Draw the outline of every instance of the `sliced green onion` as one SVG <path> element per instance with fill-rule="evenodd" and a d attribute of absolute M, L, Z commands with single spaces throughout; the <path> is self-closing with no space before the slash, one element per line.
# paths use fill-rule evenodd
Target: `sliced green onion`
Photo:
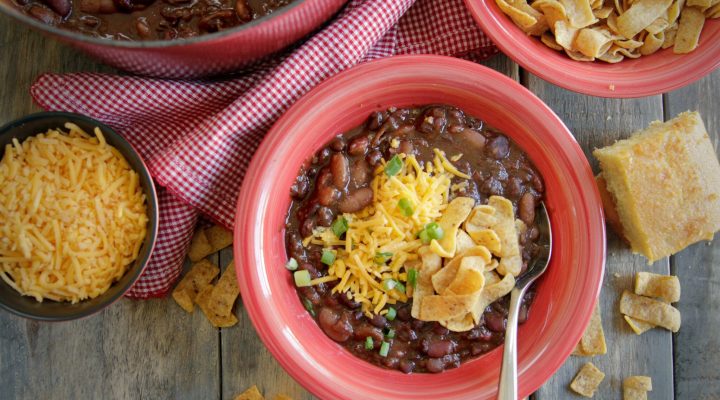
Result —
<path fill-rule="evenodd" d="M 427 231 L 428 230 L 423 229 L 423 230 L 419 232 L 418 236 L 422 243 L 425 244 L 429 244 L 431 240 Z"/>
<path fill-rule="evenodd" d="M 369 337 L 366 337 L 365 345 L 365 349 L 368 350 L 372 350 L 374 347 L 374 345 L 372 337 L 368 336 Z"/>
<path fill-rule="evenodd" d="M 376 254 L 374 258 L 374 262 L 379 265 L 384 264 L 393 256 L 393 253 L 389 252 L 376 252 Z"/>
<path fill-rule="evenodd" d="M 305 287 L 310 286 L 310 283 L 311 279 L 309 271 L 305 270 L 294 271 L 294 280 L 297 287 Z"/>
<path fill-rule="evenodd" d="M 401 198 L 398 203 L 398 206 L 401 210 L 403 215 L 407 217 L 408 217 L 412 216 L 413 212 L 413 207 L 411 202 L 406 198 Z"/>
<path fill-rule="evenodd" d="M 383 288 L 388 291 L 393 290 L 396 286 L 398 283 L 398 282 L 392 279 L 387 279 L 383 281 Z"/>
<path fill-rule="evenodd" d="M 398 174 L 401 170 L 403 165 L 403 161 L 401 159 L 398 155 L 395 155 L 386 165 L 384 169 L 384 171 L 387 176 L 393 176 Z"/>
<path fill-rule="evenodd" d="M 396 282 L 395 290 L 400 291 L 398 292 L 405 293 L 406 291 L 406 289 L 404 285 L 400 282 Z"/>
<path fill-rule="evenodd" d="M 393 329 L 389 329 L 385 336 L 388 339 L 393 339 L 395 336 L 395 330 Z"/>
<path fill-rule="evenodd" d="M 291 257 L 287 262 L 285 266 L 287 270 L 293 271 L 297 270 L 298 266 L 298 262 L 293 258 Z"/>
<path fill-rule="evenodd" d="M 393 321 L 396 317 L 397 313 L 395 309 L 393 307 L 389 307 L 388 310 L 387 314 L 385 316 L 386 319 L 390 321 Z"/>
<path fill-rule="evenodd" d="M 344 234 L 348 229 L 348 222 L 343 216 L 339 216 L 336 220 L 332 225 L 332 230 L 337 237 L 340 238 L 342 234 Z"/>
<path fill-rule="evenodd" d="M 410 286 L 414 288 L 416 287 L 417 279 L 417 270 L 413 268 L 412 268 L 408 270 L 407 275 L 407 281 Z"/>
<path fill-rule="evenodd" d="M 306 298 L 303 298 L 303 302 L 302 300 L 305 309 L 314 317 L 315 317 L 315 313 L 311 301 Z"/>
<path fill-rule="evenodd" d="M 320 262 L 329 266 L 333 264 L 335 260 L 335 255 L 336 254 L 329 250 L 323 250 Z"/>
<path fill-rule="evenodd" d="M 388 355 L 390 344 L 387 342 L 382 342 L 381 349 L 380 347 L 379 354 L 380 356 L 385 357 Z"/>
<path fill-rule="evenodd" d="M 428 224 L 425 227 L 425 231 L 426 231 L 429 238 L 439 240 L 443 238 L 444 234 L 442 227 L 440 227 L 437 223 L 433 222 Z"/>

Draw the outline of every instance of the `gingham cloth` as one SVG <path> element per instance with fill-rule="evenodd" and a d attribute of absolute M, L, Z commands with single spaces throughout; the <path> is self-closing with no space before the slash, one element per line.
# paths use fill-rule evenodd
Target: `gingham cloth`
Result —
<path fill-rule="evenodd" d="M 278 117 L 304 94 L 325 79 L 362 62 L 400 54 L 441 54 L 481 60 L 494 54 L 498 51 L 477 26 L 461 0 L 352 0 L 331 23 L 289 51 L 260 63 L 241 76 L 223 81 L 175 81 L 126 76 L 83 73 L 62 75 L 46 74 L 39 77 L 30 90 L 35 100 L 44 109 L 81 113 L 102 121 L 127 138 L 146 160 L 159 188 L 160 216 L 157 244 L 147 269 L 127 296 L 134 298 L 162 297 L 168 293 L 179 276 L 194 227 L 201 213 L 229 229 L 233 226 L 236 199 L 248 164 L 264 135 Z"/>

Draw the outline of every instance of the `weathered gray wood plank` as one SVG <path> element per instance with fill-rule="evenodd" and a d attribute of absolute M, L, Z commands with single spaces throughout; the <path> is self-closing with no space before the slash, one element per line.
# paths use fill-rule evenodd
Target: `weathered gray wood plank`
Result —
<path fill-rule="evenodd" d="M 607 376 L 594 397 L 600 399 L 619 399 L 622 395 L 622 380 L 629 375 L 650 375 L 653 379 L 652 399 L 673 399 L 672 344 L 670 332 L 657 329 L 637 337 L 626 325 L 619 312 L 618 300 L 623 289 L 632 289 L 632 278 L 637 271 L 650 271 L 667 274 L 669 270 L 668 260 L 664 260 L 648 267 L 644 258 L 632 255 L 629 248 L 609 231 L 606 271 L 600 301 L 608 350 L 607 355 L 589 358 L 571 356 L 561 368 L 537 393 L 537 398 L 544 400 L 582 398 L 568 390 L 569 384 L 582 365 L 591 360 Z M 651 120 L 662 119 L 662 102 L 660 96 L 629 100 L 604 99 L 576 94 L 552 85 L 528 73 L 523 80 L 531 90 L 547 103 L 562 119 L 577 139 L 597 173 L 598 166 L 591 153 L 594 148 L 605 146 L 620 138 L 626 137 L 635 130 L 645 127 Z"/>
<path fill-rule="evenodd" d="M 679 277 L 682 287 L 682 299 L 677 305 L 681 312 L 683 320 L 681 330 L 674 336 L 675 380 L 676 399 L 720 399 L 720 353 L 720 340 L 717 334 L 720 330 L 720 272 L 717 268 L 720 263 L 720 235 L 716 235 L 712 243 L 699 243 L 679 253 L 671 258 L 671 272 Z M 681 112 L 689 110 L 696 110 L 700 112 L 715 146 L 716 153 L 720 154 L 718 143 L 720 131 L 720 101 L 715 94 L 720 93 L 720 70 L 683 89 L 671 92 L 665 95 L 665 119 L 671 119 Z"/>
<path fill-rule="evenodd" d="M 137 301 L 123 299 L 99 314 L 79 321 L 53 324 L 27 321 L 5 313 L 0 314 L 0 399 L 208 399 L 219 398 L 219 372 L 218 331 L 211 326 L 199 311 L 189 316 L 170 299 Z M 0 89 L 0 123 L 40 110 L 32 104 L 28 91 L 33 80 L 42 72 L 106 71 L 110 69 L 17 23 L 5 16 L 0 15 Z"/>

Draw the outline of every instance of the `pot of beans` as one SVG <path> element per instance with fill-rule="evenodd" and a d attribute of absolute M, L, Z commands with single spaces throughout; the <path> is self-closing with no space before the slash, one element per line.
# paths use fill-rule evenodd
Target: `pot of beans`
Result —
<path fill-rule="evenodd" d="M 438 56 L 400 56 L 359 65 L 318 86 L 293 105 L 272 128 L 251 161 L 238 201 L 234 235 L 237 273 L 244 304 L 260 338 L 289 374 L 319 398 L 356 399 L 490 399 L 496 396 L 508 310 L 508 293 L 547 243 L 548 233 L 537 220 L 540 204 L 545 204 L 552 227 L 552 257 L 547 271 L 522 300 L 518 333 L 519 396 L 527 396 L 543 384 L 569 356 L 589 321 L 602 281 L 605 253 L 605 236 L 602 210 L 587 159 L 567 128 L 546 105 L 521 85 L 498 73 L 468 61 Z"/>
<path fill-rule="evenodd" d="M 347 0 L 68 0 L 0 0 L 0 11 L 51 36 L 74 46 L 112 66 L 142 75 L 171 78 L 192 78 L 230 72 L 264 56 L 280 50 L 309 33 L 337 12 Z"/>

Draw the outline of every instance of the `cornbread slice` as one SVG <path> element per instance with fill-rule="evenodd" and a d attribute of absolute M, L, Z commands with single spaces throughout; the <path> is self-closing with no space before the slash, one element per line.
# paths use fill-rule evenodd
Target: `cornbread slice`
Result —
<path fill-rule="evenodd" d="M 623 228 L 622 233 L 634 252 L 643 254 L 652 262 L 675 253 L 700 240 L 712 240 L 714 233 L 720 229 L 720 165 L 699 113 L 695 112 L 686 112 L 667 122 L 654 122 L 646 129 L 635 134 L 630 138 L 593 152 L 600 163 L 607 190 L 611 195 Z"/>

